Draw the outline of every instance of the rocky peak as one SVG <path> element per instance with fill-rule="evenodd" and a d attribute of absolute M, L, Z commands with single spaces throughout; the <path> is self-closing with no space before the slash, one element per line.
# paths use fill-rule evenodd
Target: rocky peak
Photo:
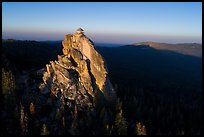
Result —
<path fill-rule="evenodd" d="M 104 60 L 100 54 L 96 51 L 94 47 L 94 43 L 87 37 L 82 33 L 78 33 L 74 34 L 69 34 L 65 35 L 63 42 L 62 40 L 63 50 L 63 55 L 58 55 L 58 61 L 50 61 L 50 64 L 46 64 L 46 70 L 43 75 L 43 83 L 41 83 L 39 87 L 44 95 L 49 93 L 53 94 L 58 98 L 64 100 L 70 100 L 79 106 L 83 107 L 88 106 L 94 106 L 93 101 L 94 96 L 96 91 L 102 92 L 108 101 L 114 100 L 116 95 L 108 77 L 107 69 L 106 69 Z"/>

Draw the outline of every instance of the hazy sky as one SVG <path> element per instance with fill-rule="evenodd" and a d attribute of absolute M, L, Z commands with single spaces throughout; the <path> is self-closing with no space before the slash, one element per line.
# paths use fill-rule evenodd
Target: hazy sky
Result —
<path fill-rule="evenodd" d="M 117 43 L 128 44 L 136 42 L 146 41 L 167 42 L 171 43 L 188 42 L 193 42 L 202 43 L 202 2 L 162 2 L 164 3 L 156 2 L 102 2 L 44 2 L 20 2 L 16 3 L 12 2 L 3 2 L 2 7 L 2 34 L 4 39 L 11 38 L 16 39 L 39 40 L 63 40 L 65 33 L 74 33 L 77 28 L 81 27 L 85 30 L 85 34 L 95 42 Z"/>

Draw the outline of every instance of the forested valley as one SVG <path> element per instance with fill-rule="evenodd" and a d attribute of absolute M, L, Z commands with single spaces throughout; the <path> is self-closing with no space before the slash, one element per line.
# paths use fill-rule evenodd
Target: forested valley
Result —
<path fill-rule="evenodd" d="M 40 109 L 36 104 L 44 102 L 45 98 L 50 98 L 51 101 L 56 99 L 49 96 L 41 96 L 36 89 L 29 89 L 30 85 L 38 84 L 42 80 L 42 76 L 37 74 L 38 70 L 43 69 L 50 60 L 55 60 L 58 55 L 62 54 L 62 46 L 61 42 L 55 42 L 51 43 L 47 42 L 9 40 L 3 40 L 2 45 L 2 95 L 1 101 L 2 105 L 1 114 L 1 119 L 3 127 L 1 130 L 1 135 L 16 134 L 30 135 L 37 134 L 47 135 L 56 133 L 61 134 L 98 134 L 119 135 L 123 134 L 134 135 L 158 135 L 162 134 L 167 135 L 198 135 L 202 133 L 202 58 L 180 54 L 170 51 L 162 50 L 157 50 L 150 47 L 144 49 L 145 46 L 138 46 L 104 47 L 96 47 L 107 63 L 109 76 L 112 83 L 117 94 L 117 100 L 115 104 L 107 104 L 103 102 L 103 97 L 97 95 L 96 101 L 97 106 L 95 120 L 87 116 L 82 116 L 79 121 L 80 114 L 76 112 L 73 106 L 73 117 L 77 114 L 77 118 L 71 120 L 71 125 L 63 124 L 67 122 L 63 117 L 64 114 L 59 110 L 53 113 L 53 123 L 45 124 L 43 117 L 49 115 L 51 109 L 45 105 Z M 37 110 L 40 114 L 36 115 Z M 88 123 L 85 125 L 82 123 Z"/>

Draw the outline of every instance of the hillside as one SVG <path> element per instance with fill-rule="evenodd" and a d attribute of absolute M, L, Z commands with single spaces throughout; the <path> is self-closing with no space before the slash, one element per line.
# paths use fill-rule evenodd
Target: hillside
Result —
<path fill-rule="evenodd" d="M 98 52 L 102 55 L 107 66 L 110 80 L 113 85 L 118 97 L 122 104 L 122 109 L 127 123 L 128 121 L 127 129 L 127 133 L 131 135 L 135 134 L 135 123 L 140 122 L 145 125 L 147 134 L 151 134 L 155 135 L 160 134 L 200 134 L 201 130 L 202 98 L 202 58 L 200 57 L 181 54 L 180 53 L 168 50 L 162 50 L 143 45 L 141 46 L 127 45 L 129 46 L 122 46 L 113 48 L 103 47 L 95 47 Z M 3 51 L 13 65 L 17 67 L 19 71 L 23 71 L 23 73 L 14 74 L 17 78 L 24 75 L 30 77 L 29 85 L 33 85 L 33 81 L 36 77 L 34 72 L 39 69 L 45 67 L 45 64 L 48 64 L 50 60 L 57 60 L 57 55 L 61 55 L 62 44 L 30 41 L 14 41 L 11 43 L 4 41 L 3 44 Z M 19 92 L 23 92 L 19 88 Z M 41 113 L 44 115 L 45 111 Z M 39 96 L 37 94 L 33 96 Z M 23 95 L 19 95 L 20 98 Z"/>
<path fill-rule="evenodd" d="M 186 55 L 190 55 L 198 57 L 202 57 L 202 45 L 197 43 L 186 43 L 170 44 L 166 43 L 150 42 L 139 42 L 141 43 L 137 43 L 131 44 L 136 46 L 141 45 L 148 45 L 153 48 L 163 50 L 168 50 L 180 53 Z"/>

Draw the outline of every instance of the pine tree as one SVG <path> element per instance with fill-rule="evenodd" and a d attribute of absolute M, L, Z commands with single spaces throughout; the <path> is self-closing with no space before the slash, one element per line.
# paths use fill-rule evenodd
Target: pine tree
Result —
<path fill-rule="evenodd" d="M 24 119 L 25 115 L 24 112 L 24 108 L 20 102 L 20 123 L 22 131 L 22 135 L 25 135 L 25 124 Z"/>
<path fill-rule="evenodd" d="M 118 98 L 116 102 L 116 112 L 118 112 L 122 110 L 122 101 L 121 103 L 120 98 Z"/>
<path fill-rule="evenodd" d="M 136 135 L 146 135 L 146 129 L 144 125 L 140 122 L 139 121 L 136 125 L 135 129 L 136 131 Z"/>
<path fill-rule="evenodd" d="M 93 98 L 93 102 L 96 109 L 100 111 L 104 105 L 104 96 L 102 92 L 98 90 L 96 90 L 94 94 L 95 94 L 95 97 Z"/>
<path fill-rule="evenodd" d="M 103 107 L 100 112 L 99 118 L 102 119 L 103 119 L 105 112 L 106 112 L 106 108 L 104 107 Z"/>
<path fill-rule="evenodd" d="M 50 134 L 48 130 L 48 128 L 46 124 L 43 124 L 42 127 L 41 135 L 49 135 Z"/>
<path fill-rule="evenodd" d="M 14 77 L 11 71 L 9 70 L 7 71 L 6 69 L 2 68 L 2 91 L 3 95 L 9 95 L 7 94 L 12 95 L 13 95 L 14 90 L 15 88 L 15 84 Z"/>
<path fill-rule="evenodd" d="M 28 127 L 29 117 L 27 113 L 26 113 L 24 118 L 25 128 L 25 132 L 27 135 L 28 131 Z"/>
<path fill-rule="evenodd" d="M 4 105 L 5 116 L 2 121 L 2 123 L 5 123 L 6 132 L 10 134 L 15 134 L 16 130 L 17 128 L 18 130 L 19 124 L 18 120 L 19 118 L 18 111 L 16 103 L 15 92 L 14 94 L 15 89 L 15 85 L 14 74 L 13 76 L 12 71 L 4 68 L 2 68 L 2 95 L 3 93 L 2 99 L 3 107 Z"/>
<path fill-rule="evenodd" d="M 126 135 L 127 133 L 127 124 L 125 118 L 123 117 L 122 108 L 118 114 L 117 114 L 115 122 L 115 128 L 119 136 L 120 135 Z"/>
<path fill-rule="evenodd" d="M 109 129 L 110 131 L 109 127 L 110 129 L 108 121 L 108 115 L 106 110 L 105 113 L 103 117 L 103 134 L 108 135 L 110 135 Z"/>

